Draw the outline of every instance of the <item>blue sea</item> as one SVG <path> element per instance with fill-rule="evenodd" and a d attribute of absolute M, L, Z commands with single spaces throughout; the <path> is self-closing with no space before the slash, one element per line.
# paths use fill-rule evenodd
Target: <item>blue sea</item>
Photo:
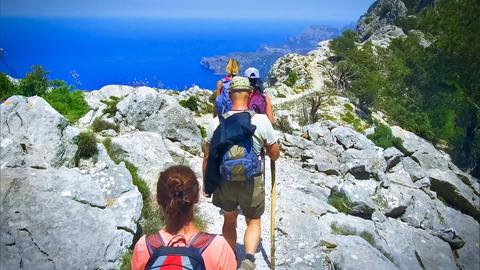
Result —
<path fill-rule="evenodd" d="M 4 51 L 0 65 L 0 71 L 20 79 L 30 70 L 32 65 L 41 65 L 48 71 L 50 79 L 61 79 L 81 90 L 93 90 L 109 84 L 148 85 L 154 87 L 182 90 L 196 84 L 203 88 L 213 89 L 219 77 L 206 68 L 200 65 L 201 57 L 219 55 L 235 51 L 245 52 L 254 51 L 262 44 L 281 44 L 290 36 L 298 34 L 306 27 L 316 22 L 231 21 L 208 20 L 115 18 L 23 18 L 1 17 L 0 22 L 0 47 Z"/>

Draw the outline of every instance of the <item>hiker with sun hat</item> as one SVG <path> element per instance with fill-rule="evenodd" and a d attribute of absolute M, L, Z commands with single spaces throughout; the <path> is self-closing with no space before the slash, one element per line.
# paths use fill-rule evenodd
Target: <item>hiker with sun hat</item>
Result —
<path fill-rule="evenodd" d="M 261 227 L 261 218 L 265 209 L 265 184 L 263 178 L 263 169 L 260 156 L 261 149 L 265 148 L 267 154 L 271 160 L 277 160 L 280 154 L 277 136 L 268 117 L 263 114 L 256 114 L 248 108 L 249 98 L 253 89 L 247 77 L 235 76 L 232 80 L 228 91 L 232 104 L 231 110 L 212 119 L 207 131 L 206 144 L 203 163 L 204 183 L 204 192 L 206 196 L 213 196 L 212 203 L 223 210 L 224 222 L 222 234 L 235 252 L 237 236 L 236 228 L 238 212 L 237 208 L 240 208 L 246 219 L 247 227 L 244 238 L 245 256 L 241 262 L 240 269 L 255 269 L 255 254 L 260 241 Z"/>

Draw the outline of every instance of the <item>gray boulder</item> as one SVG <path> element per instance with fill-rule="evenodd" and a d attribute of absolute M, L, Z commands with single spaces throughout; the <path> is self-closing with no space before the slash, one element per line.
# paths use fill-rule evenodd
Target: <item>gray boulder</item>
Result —
<path fill-rule="evenodd" d="M 375 222 L 376 231 L 391 249 L 393 257 L 399 258 L 407 267 L 407 269 L 456 269 L 456 265 L 450 248 L 448 244 L 440 239 L 429 234 L 423 230 L 414 228 L 407 225 L 392 218 L 388 218 Z"/>
<path fill-rule="evenodd" d="M 402 163 L 403 167 L 409 174 L 413 181 L 417 181 L 426 177 L 426 171 L 415 161 L 412 158 L 408 157 L 404 157 L 406 158 L 402 158 Z"/>
<path fill-rule="evenodd" d="M 370 217 L 377 207 L 377 205 L 373 197 L 378 186 L 378 182 L 371 180 L 365 180 L 363 181 L 346 182 L 334 187 L 331 191 L 331 193 L 328 199 L 330 204 L 337 208 L 340 211 L 352 215 L 363 217 Z"/>
<path fill-rule="evenodd" d="M 402 129 L 399 127 L 395 126 L 391 127 L 392 133 L 395 137 L 402 139 L 402 150 L 406 156 L 410 156 L 424 169 L 432 169 L 439 168 L 443 170 L 447 169 L 450 161 L 450 159 L 448 155 L 437 150 L 431 143 L 420 137 L 411 132 Z"/>
<path fill-rule="evenodd" d="M 478 270 L 480 267 L 480 250 L 480 227 L 478 222 L 471 217 L 449 207 L 438 207 L 438 214 L 442 216 L 445 228 L 453 230 L 454 234 L 461 238 L 465 243 L 460 249 L 456 250 L 456 254 L 458 254 L 457 263 L 464 269 L 469 269 Z"/>
<path fill-rule="evenodd" d="M 401 28 L 393 25 L 386 25 L 382 26 L 371 35 L 366 41 L 371 41 L 373 45 L 382 47 L 387 48 L 390 44 L 392 40 L 399 38 L 403 38 L 407 37 L 407 36 Z"/>
<path fill-rule="evenodd" d="M 1 169 L 9 167 L 27 167 L 44 168 L 57 167 L 68 164 L 72 161 L 77 149 L 76 145 L 74 142 L 79 133 L 79 129 L 69 126 L 69 121 L 56 111 L 43 99 L 36 96 L 32 97 L 12 96 L 0 105 L 1 125 Z"/>
<path fill-rule="evenodd" d="M 368 149 L 374 147 L 374 144 L 364 135 L 348 127 L 341 126 L 336 128 L 332 129 L 331 133 L 345 149 L 354 148 L 360 150 Z"/>
<path fill-rule="evenodd" d="M 120 124 L 121 131 L 129 132 L 132 128 L 137 130 L 155 132 L 172 141 L 181 143 L 183 148 L 193 153 L 201 153 L 201 138 L 200 131 L 190 111 L 180 106 L 174 98 L 167 95 L 159 93 L 151 88 L 139 88 L 130 94 L 117 104 L 117 113 L 115 117 Z"/>
<path fill-rule="evenodd" d="M 450 204 L 454 206 L 464 213 L 473 217 L 477 220 L 480 220 L 480 212 L 479 197 L 475 194 L 471 188 L 458 179 L 454 173 L 450 171 L 442 171 L 438 169 L 433 169 L 427 171 L 431 184 L 431 189 L 446 200 Z"/>
<path fill-rule="evenodd" d="M 136 132 L 130 133 L 117 137 L 111 138 L 111 144 L 112 150 L 118 159 L 127 161 L 134 165 L 138 170 L 138 175 L 146 182 L 153 194 L 156 194 L 156 184 L 162 171 L 173 164 L 174 162 L 168 151 L 163 139 L 161 135 L 157 133 L 151 132 L 138 131 Z"/>
<path fill-rule="evenodd" d="M 364 239 L 358 236 L 337 236 L 333 242 L 336 247 L 330 254 L 329 256 L 336 269 L 352 270 L 361 269 L 368 269 L 372 268 L 379 269 L 398 269 L 394 264 L 379 251 L 372 246 Z"/>
<path fill-rule="evenodd" d="M 149 88 L 147 87 L 143 87 L 135 88 L 131 86 L 123 85 L 107 85 L 98 90 L 88 91 L 83 92 L 84 97 L 87 103 L 93 110 L 97 110 L 101 107 L 105 107 L 105 105 L 102 101 L 111 99 L 111 97 L 122 98 L 126 96 L 131 93 L 137 89 L 142 88 Z"/>
<path fill-rule="evenodd" d="M 360 180 L 369 179 L 373 176 L 383 173 L 387 167 L 387 163 L 384 158 L 381 150 L 377 147 L 373 147 L 366 150 L 359 150 L 352 148 L 348 149 L 341 154 L 340 161 L 342 165 L 343 172 L 352 174 L 355 178 Z"/>
<path fill-rule="evenodd" d="M 390 170 L 389 169 L 394 167 L 395 166 L 401 161 L 401 157 L 403 157 L 404 156 L 402 152 L 400 152 L 397 148 L 393 147 L 389 147 L 383 151 L 383 155 L 385 159 L 387 162 L 387 166 L 386 170 Z"/>
<path fill-rule="evenodd" d="M 127 171 L 123 170 L 123 178 L 120 174 L 110 175 L 103 169 L 96 178 L 73 169 L 60 168 L 56 169 L 9 168 L 3 170 L 0 190 L 2 210 L 0 248 L 2 259 L 0 263 L 0 269 L 64 269 L 77 266 L 88 269 L 111 269 L 118 268 L 122 255 L 131 245 L 143 204 L 141 195 L 131 182 L 131 178 Z M 102 179 L 111 183 L 103 185 Z"/>

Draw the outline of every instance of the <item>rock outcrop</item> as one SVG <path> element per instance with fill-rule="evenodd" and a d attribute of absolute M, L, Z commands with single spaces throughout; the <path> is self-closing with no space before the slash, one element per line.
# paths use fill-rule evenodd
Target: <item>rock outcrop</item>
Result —
<path fill-rule="evenodd" d="M 392 127 L 396 134 L 403 134 L 405 149 L 388 148 L 384 149 L 376 146 L 363 135 L 345 126 L 332 128 L 327 122 L 320 122 L 304 128 L 305 134 L 301 137 L 285 135 L 282 141 L 285 157 L 277 166 L 278 195 L 277 252 L 279 269 L 330 269 L 331 265 L 343 269 L 361 269 L 372 264 L 383 265 L 383 269 L 454 269 L 458 266 L 467 269 L 477 269 L 479 263 L 478 256 L 470 261 L 466 259 L 468 255 L 480 251 L 478 244 L 480 240 L 478 217 L 479 204 L 477 191 L 478 181 L 464 174 L 464 184 L 447 163 L 433 162 L 434 157 L 448 160 L 448 156 L 438 151 L 428 142 L 398 127 Z M 420 163 L 411 157 L 420 149 L 431 162 Z M 427 172 L 420 179 L 418 169 Z M 412 162 L 417 166 L 415 170 L 411 170 Z M 438 175 L 432 174 L 433 169 Z"/>
<path fill-rule="evenodd" d="M 75 142 L 80 130 L 73 127 L 41 98 L 37 97 L 26 98 L 13 96 L 1 104 L 2 127 L 1 170 L 0 192 L 2 211 L 2 218 L 0 224 L 0 252 L 2 257 L 0 269 L 56 269 L 69 268 L 76 265 L 90 269 L 117 269 L 124 253 L 132 244 L 142 207 L 142 196 L 133 184 L 130 174 L 123 164 L 117 165 L 112 161 L 101 144 L 97 144 L 98 152 L 95 164 L 85 166 L 81 169 L 68 167 L 75 155 L 77 148 Z"/>
<path fill-rule="evenodd" d="M 6 100 L 1 106 L 1 142 L 0 146 L 2 159 L 0 167 L 2 169 L 9 167 L 22 167 L 45 168 L 57 167 L 68 164 L 72 161 L 77 149 L 74 139 L 78 136 L 79 132 L 77 128 L 70 126 L 67 119 L 54 110 L 46 101 L 38 97 L 32 97 L 28 98 L 19 96 L 13 96 Z"/>
<path fill-rule="evenodd" d="M 358 22 L 357 28 L 357 32 L 361 41 L 365 41 L 366 40 L 383 27 L 387 25 L 395 25 L 399 19 L 407 15 L 407 8 L 404 3 L 400 0 L 378 0 L 369 8 L 366 14 L 361 17 Z"/>

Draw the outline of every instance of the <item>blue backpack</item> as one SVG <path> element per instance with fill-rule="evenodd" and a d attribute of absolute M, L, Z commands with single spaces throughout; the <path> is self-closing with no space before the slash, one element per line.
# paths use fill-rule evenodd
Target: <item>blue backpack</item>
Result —
<path fill-rule="evenodd" d="M 222 157 L 220 165 L 220 173 L 223 181 L 246 181 L 253 182 L 255 176 L 261 175 L 263 169 L 261 156 L 255 153 L 253 145 L 253 133 L 252 136 L 245 137 L 243 140 L 234 142 Z M 223 129 L 228 126 L 236 125 L 233 123 L 225 124 L 231 119 L 236 119 L 232 121 L 238 121 L 240 117 L 232 117 L 224 114 L 219 116 L 220 122 L 220 129 Z M 248 123 L 251 124 L 251 119 L 256 112 L 251 111 L 247 111 L 247 113 L 240 113 L 248 116 Z"/>
<path fill-rule="evenodd" d="M 145 269 L 152 270 L 172 269 L 193 270 L 204 270 L 206 269 L 202 254 L 214 239 L 217 235 L 200 232 L 192 239 L 187 246 L 186 239 L 182 236 L 176 236 L 170 240 L 170 241 L 166 246 L 160 234 L 160 233 L 146 236 L 146 244 L 150 257 L 150 258 L 146 265 Z M 181 241 L 185 246 L 173 246 Z"/>
<path fill-rule="evenodd" d="M 218 115 L 221 115 L 231 110 L 232 104 L 232 102 L 229 96 L 229 89 L 232 78 L 233 77 L 226 77 L 221 80 L 222 84 L 222 89 L 220 95 L 216 97 L 216 111 Z"/>

